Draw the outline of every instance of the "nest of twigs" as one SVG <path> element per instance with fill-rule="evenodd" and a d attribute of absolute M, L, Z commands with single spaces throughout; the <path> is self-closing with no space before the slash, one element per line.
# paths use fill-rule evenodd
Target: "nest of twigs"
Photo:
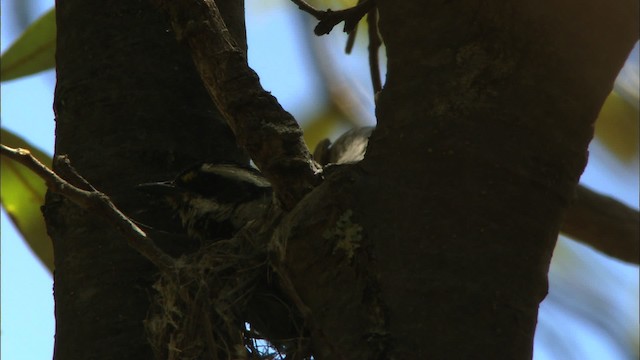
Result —
<path fill-rule="evenodd" d="M 145 322 L 145 328 L 157 359 L 298 359 L 308 358 L 303 322 L 295 309 L 279 289 L 277 278 L 270 268 L 267 250 L 268 237 L 258 236 L 249 230 L 243 230 L 232 239 L 218 241 L 204 246 L 196 252 L 179 258 L 173 271 L 162 272 L 155 284 L 151 310 Z"/>

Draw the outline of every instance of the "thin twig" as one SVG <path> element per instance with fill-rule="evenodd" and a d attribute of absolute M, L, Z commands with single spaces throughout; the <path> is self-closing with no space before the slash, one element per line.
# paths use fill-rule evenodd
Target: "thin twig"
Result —
<path fill-rule="evenodd" d="M 70 183 L 75 186 L 81 189 L 93 192 L 97 192 L 97 190 L 85 179 L 71 166 L 70 160 L 67 155 L 60 155 L 55 157 L 54 162 L 54 168 L 56 168 L 61 178 L 66 179 Z"/>
<path fill-rule="evenodd" d="M 353 47 L 355 43 L 355 38 L 356 40 L 358 26 L 356 26 L 351 33 L 348 34 L 348 37 L 347 42 L 345 46 L 345 53 L 347 54 L 351 54 Z"/>
<path fill-rule="evenodd" d="M 325 12 L 320 10 L 316 9 L 305 1 L 303 0 L 291 0 L 294 4 L 298 6 L 300 10 L 301 10 L 308 13 L 316 18 L 316 19 L 321 20 L 321 18 Z"/>
<path fill-rule="evenodd" d="M 341 22 L 345 23 L 343 31 L 350 34 L 355 28 L 360 20 L 369 12 L 369 10 L 375 7 L 375 0 L 367 0 L 359 1 L 357 5 L 343 10 L 333 11 L 329 9 L 325 11 L 319 10 L 313 7 L 303 0 L 290 0 L 295 4 L 303 11 L 308 13 L 320 21 L 315 28 L 314 33 L 319 36 L 322 35 L 329 34 L 336 25 Z"/>
<path fill-rule="evenodd" d="M 320 21 L 315 30 L 316 35 L 328 34 L 335 25 L 341 21 L 345 21 L 345 32 L 349 33 L 345 49 L 346 54 L 351 53 L 357 34 L 358 24 L 366 12 L 367 16 L 369 43 L 369 63 L 374 97 L 382 88 L 379 65 L 379 49 L 382 43 L 378 30 L 378 14 L 377 9 L 373 0 L 358 0 L 357 5 L 351 8 L 335 12 L 328 10 L 324 12 L 314 8 L 303 0 L 290 0 L 294 3 L 302 10 L 314 16 Z"/>
<path fill-rule="evenodd" d="M 78 188 L 59 176 L 31 155 L 30 151 L 22 148 L 10 148 L 0 143 L 0 154 L 18 162 L 28 168 L 45 181 L 49 190 L 63 196 L 79 206 L 101 216 L 114 226 L 129 240 L 129 244 L 141 254 L 163 271 L 168 271 L 174 268 L 174 260 L 157 247 L 150 238 L 112 203 L 108 196 L 96 190 L 76 173 L 67 159 L 56 159 L 58 165 L 63 167 L 66 173 L 75 173 L 91 190 L 85 190 Z"/>
<path fill-rule="evenodd" d="M 358 26 L 356 25 L 353 30 L 353 31 L 349 33 L 347 41 L 345 48 L 345 52 L 346 54 L 350 54 L 354 45 L 357 33 Z M 366 0 L 358 0 L 357 6 L 358 5 L 359 5 Z"/>
<path fill-rule="evenodd" d="M 379 56 L 379 49 L 382 43 L 378 30 L 378 13 L 377 8 L 373 7 L 368 13 L 367 17 L 369 41 L 369 61 L 372 84 L 374 96 L 382 89 L 382 84 L 380 75 Z"/>
<path fill-rule="evenodd" d="M 373 108 L 373 103 L 367 95 L 363 88 L 359 86 L 349 73 L 345 73 L 341 74 L 333 56 L 323 41 L 314 41 L 313 37 L 310 33 L 304 32 L 307 40 L 302 42 L 308 49 L 311 54 L 311 59 L 314 63 L 312 67 L 318 69 L 318 73 L 321 78 L 320 82 L 324 88 L 322 92 L 327 94 L 328 106 L 334 106 L 341 118 L 351 127 L 359 127 L 369 125 L 375 118 L 373 113 L 367 109 Z M 299 18 L 307 24 L 314 21 L 304 14 L 299 13 Z M 371 104 L 366 104 L 368 100 Z"/>

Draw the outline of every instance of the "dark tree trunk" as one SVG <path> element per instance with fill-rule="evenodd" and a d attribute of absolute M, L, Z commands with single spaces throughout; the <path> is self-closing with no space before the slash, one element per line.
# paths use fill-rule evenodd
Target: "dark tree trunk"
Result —
<path fill-rule="evenodd" d="M 154 223 L 154 214 L 148 211 L 145 198 L 133 188 L 136 184 L 170 178 L 187 166 L 201 160 L 247 162 L 248 158 L 236 145 L 232 133 L 220 116 L 203 87 L 186 47 L 177 42 L 164 15 L 147 0 L 98 1 L 61 0 L 56 2 L 58 31 L 57 54 L 57 82 L 54 108 L 56 115 L 56 155 L 67 154 L 73 165 L 93 186 L 109 195 L 118 207 L 138 221 L 163 228 L 164 224 Z M 156 271 L 149 263 L 127 245 L 116 229 L 112 229 L 101 220 L 54 196 L 48 196 L 45 212 L 50 235 L 54 242 L 56 321 L 55 359 L 147 359 L 153 357 L 141 322 L 147 317 L 152 284 Z M 229 5 L 224 14 L 241 44 L 246 44 L 244 32 L 244 10 L 242 1 L 220 2 Z"/>
<path fill-rule="evenodd" d="M 436 359 L 530 359 L 539 302 L 546 296 L 548 267 L 563 213 L 586 162 L 594 119 L 637 36 L 637 1 L 606 2 L 532 1 L 516 4 L 500 1 L 423 2 L 378 0 L 381 30 L 389 56 L 386 86 L 378 99 L 378 125 L 363 163 L 328 169 L 325 181 L 285 217 L 275 239 L 280 257 L 274 264 L 281 276 L 289 279 L 307 312 L 315 359 L 431 358 Z M 247 162 L 203 87 L 185 45 L 177 43 L 165 17 L 146 0 L 98 2 L 59 0 L 57 4 L 58 36 L 56 110 L 56 154 L 68 154 L 74 166 L 98 189 L 108 194 L 125 213 L 152 226 L 157 214 L 149 211 L 133 187 L 138 183 L 167 178 L 196 160 Z M 54 196 L 48 196 L 45 213 L 55 252 L 56 359 L 141 359 L 153 357 L 142 324 L 147 315 L 156 271 L 113 230 L 98 219 Z M 235 37 L 244 45 L 243 10 L 240 1 L 217 1 Z"/>
<path fill-rule="evenodd" d="M 378 103 L 378 128 L 372 137 L 368 155 L 361 167 L 364 175 L 354 186 L 360 201 L 354 206 L 373 244 L 383 302 L 387 307 L 397 358 L 470 358 L 523 359 L 531 358 L 538 306 L 547 293 L 547 271 L 562 217 L 587 160 L 587 148 L 599 110 L 638 35 L 637 2 L 571 1 L 471 1 L 432 3 L 379 1 L 381 26 L 389 58 L 387 83 Z"/>
<path fill-rule="evenodd" d="M 539 303 L 546 297 L 548 268 L 562 218 L 587 160 L 587 146 L 592 136 L 593 124 L 617 74 L 638 36 L 637 2 L 610 3 L 602 2 L 536 1 L 514 4 L 500 1 L 418 2 L 379 1 L 381 32 L 387 46 L 388 64 L 386 84 L 377 101 L 378 126 L 371 138 L 364 162 L 330 172 L 325 183 L 313 192 L 289 218 L 285 262 L 297 290 L 313 315 L 314 346 L 319 358 L 343 358 L 531 359 Z M 347 257 L 336 260 L 336 252 Z"/>

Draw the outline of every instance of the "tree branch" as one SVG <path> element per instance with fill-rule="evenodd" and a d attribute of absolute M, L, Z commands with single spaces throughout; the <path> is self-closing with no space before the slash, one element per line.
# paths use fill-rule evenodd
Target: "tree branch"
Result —
<path fill-rule="evenodd" d="M 312 67 L 318 70 L 317 74 L 320 76 L 320 83 L 323 88 L 322 92 L 325 93 L 328 101 L 327 107 L 335 107 L 350 127 L 361 127 L 372 122 L 376 118 L 366 109 L 373 103 L 361 89 L 354 82 L 346 71 L 341 72 L 337 70 L 339 66 L 330 52 L 326 42 L 318 41 L 313 41 L 313 34 L 304 31 L 305 40 L 302 43 L 311 55 Z M 304 14 L 299 12 L 300 20 L 307 24 L 314 21 Z M 366 103 L 365 99 L 369 100 L 370 104 Z M 318 160 L 314 154 L 314 160 Z"/>
<path fill-rule="evenodd" d="M 566 212 L 561 231 L 576 240 L 592 247 L 603 253 L 624 261 L 636 264 L 640 264 L 640 226 L 639 222 L 640 216 L 637 210 L 632 209 L 612 198 L 597 193 L 583 186 L 577 186 L 576 191 L 576 197 L 573 203 Z"/>
<path fill-rule="evenodd" d="M 246 55 L 231 36 L 224 23 L 215 2 L 211 0 L 194 1 L 154 0 L 157 4 L 169 14 L 172 27 L 178 39 L 187 43 L 191 49 L 193 60 L 210 95 L 235 133 L 238 144 L 246 149 L 256 164 L 272 184 L 278 198 L 286 209 L 290 209 L 308 192 L 320 182 L 319 167 L 312 159 L 302 137 L 302 131 L 292 116 L 281 107 L 277 100 L 261 87 L 258 76 L 248 65 Z"/>
<path fill-rule="evenodd" d="M 351 53 L 356 38 L 358 23 L 366 13 L 367 17 L 369 43 L 369 63 L 374 97 L 381 90 L 382 86 L 380 75 L 378 53 L 382 41 L 378 32 L 378 13 L 374 0 L 359 0 L 355 6 L 350 8 L 338 11 L 327 10 L 323 11 L 314 8 L 303 0 L 290 0 L 295 4 L 303 11 L 313 16 L 320 21 L 314 30 L 315 34 L 319 36 L 327 34 L 340 22 L 345 21 L 344 32 L 349 34 L 346 45 L 345 50 L 347 54 Z"/>
<path fill-rule="evenodd" d="M 374 97 L 382 88 L 382 83 L 380 75 L 379 56 L 379 49 L 382 44 L 382 40 L 378 32 L 378 14 L 377 9 L 374 7 L 369 10 L 367 18 L 368 27 L 369 43 L 368 52 L 369 50 L 369 63 Z"/>
<path fill-rule="evenodd" d="M 303 0 L 292 0 L 292 2 L 298 6 L 300 10 L 308 13 L 320 21 L 314 29 L 315 34 L 319 36 L 327 34 L 339 23 L 344 21 L 344 32 L 350 33 L 354 30 L 358 23 L 369 11 L 375 7 L 375 0 L 367 0 L 359 1 L 356 6 L 342 10 L 334 11 L 329 9 L 325 11 L 316 9 L 305 1 Z"/>
<path fill-rule="evenodd" d="M 108 196 L 96 190 L 71 167 L 68 157 L 60 156 L 55 158 L 57 165 L 64 169 L 66 174 L 74 174 L 75 179 L 67 181 L 59 176 L 31 155 L 30 151 L 22 148 L 14 149 L 0 144 L 0 153 L 5 156 L 27 167 L 45 181 L 46 185 L 52 192 L 60 194 L 82 208 L 90 211 L 101 216 L 114 226 L 128 239 L 130 245 L 164 272 L 174 267 L 174 260 L 157 247 L 147 235 L 112 203 Z M 81 184 L 92 190 L 84 190 L 71 184 L 71 182 Z"/>

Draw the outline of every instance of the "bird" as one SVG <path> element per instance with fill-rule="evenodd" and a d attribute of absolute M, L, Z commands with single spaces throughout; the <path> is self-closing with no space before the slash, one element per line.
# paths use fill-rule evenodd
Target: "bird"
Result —
<path fill-rule="evenodd" d="M 251 166 L 227 163 L 200 162 L 179 173 L 173 180 L 140 184 L 136 187 L 145 193 L 163 198 L 179 217 L 188 237 L 200 240 L 213 240 L 232 237 L 247 224 L 263 216 L 274 204 L 273 189 L 268 180 L 256 169 Z M 354 128 L 341 136 L 332 144 L 327 139 L 317 146 L 314 156 L 322 165 L 355 163 L 362 160 L 366 151 L 367 141 L 374 128 L 370 127 Z"/>
<path fill-rule="evenodd" d="M 150 195 L 161 197 L 176 213 L 189 237 L 203 241 L 232 237 L 241 229 L 249 223 L 263 216 L 273 204 L 273 191 L 270 183 L 259 171 L 249 166 L 233 164 L 219 164 L 203 162 L 192 166 L 181 172 L 173 180 L 158 182 L 145 183 L 137 185 L 137 189 Z"/>
<path fill-rule="evenodd" d="M 375 128 L 371 126 L 357 127 L 346 132 L 336 139 L 333 143 L 328 139 L 321 141 L 316 147 L 314 151 L 314 158 L 320 165 L 324 166 L 330 164 L 351 164 L 359 162 L 364 158 L 368 144 L 369 137 L 371 136 Z"/>

